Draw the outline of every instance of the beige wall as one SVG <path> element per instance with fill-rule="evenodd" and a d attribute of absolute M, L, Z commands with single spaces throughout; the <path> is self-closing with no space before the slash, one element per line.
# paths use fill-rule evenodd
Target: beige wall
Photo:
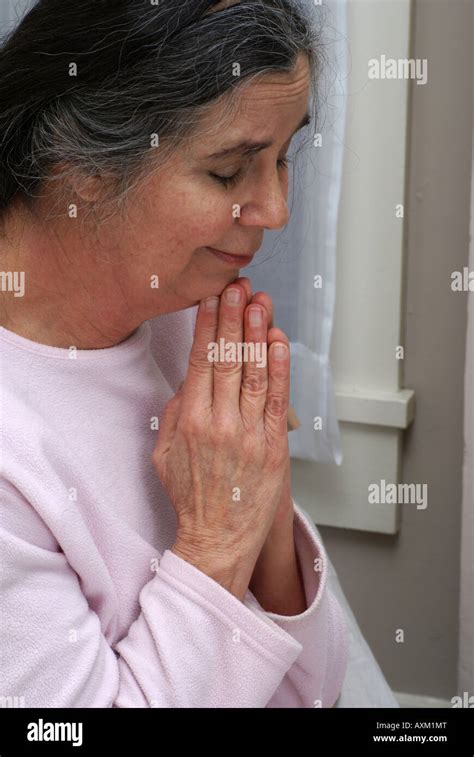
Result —
<path fill-rule="evenodd" d="M 472 110 L 472 4 L 471 0 L 416 0 L 413 5 L 412 57 L 428 59 L 428 84 L 412 86 L 406 218 L 405 385 L 416 391 L 417 405 L 415 422 L 404 437 L 404 455 L 400 481 L 428 483 L 429 503 L 427 510 L 403 509 L 401 533 L 395 537 L 324 527 L 320 529 L 345 591 L 364 633 L 389 682 L 395 690 L 450 699 L 457 691 L 460 526 L 462 491 L 463 437 L 463 402 L 467 295 L 450 291 L 451 272 L 468 265 Z M 405 643 L 395 642 L 396 629 L 404 629 Z"/>
<path fill-rule="evenodd" d="M 474 296 L 470 294 L 468 306 L 468 325 L 465 382 L 464 436 L 465 450 L 464 459 L 461 564 L 460 622 L 460 635 L 459 682 L 460 692 L 474 692 L 474 395 Z M 470 250 L 469 269 L 474 272 L 474 149 L 472 159 L 470 230 Z"/>

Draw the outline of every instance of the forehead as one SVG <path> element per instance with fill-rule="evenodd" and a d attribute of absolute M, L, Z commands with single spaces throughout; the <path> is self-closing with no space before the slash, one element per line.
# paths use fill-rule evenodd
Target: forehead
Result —
<path fill-rule="evenodd" d="M 247 126 L 251 132 L 257 128 L 268 133 L 268 129 L 288 128 L 288 124 L 293 123 L 297 124 L 308 107 L 311 79 L 309 62 L 306 55 L 300 54 L 291 73 L 267 73 L 249 82 L 244 81 L 240 87 L 224 95 L 206 111 L 200 122 L 199 134 L 202 139 L 222 134 L 224 129 L 227 136 L 239 133 Z"/>
<path fill-rule="evenodd" d="M 306 104 L 309 91 L 310 79 L 310 69 L 307 55 L 301 54 L 298 58 L 292 72 L 288 73 L 268 73 L 249 83 L 244 83 L 241 101 L 242 111 L 250 114 L 262 108 L 289 109 L 305 100 Z"/>

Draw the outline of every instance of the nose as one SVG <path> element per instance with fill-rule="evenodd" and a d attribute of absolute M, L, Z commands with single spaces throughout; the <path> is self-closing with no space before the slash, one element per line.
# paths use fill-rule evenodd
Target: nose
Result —
<path fill-rule="evenodd" d="M 278 230 L 287 224 L 289 220 L 289 213 L 287 201 L 288 195 L 288 182 L 286 174 L 283 179 L 276 170 L 268 175 L 268 173 L 253 185 L 252 195 L 241 213 L 240 220 L 241 224 L 256 226 L 270 230 Z"/>

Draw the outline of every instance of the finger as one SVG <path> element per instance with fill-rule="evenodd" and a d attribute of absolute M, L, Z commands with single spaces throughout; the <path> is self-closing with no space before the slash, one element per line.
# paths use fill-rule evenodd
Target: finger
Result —
<path fill-rule="evenodd" d="M 243 339 L 243 316 L 247 297 L 245 289 L 242 285 L 233 282 L 226 287 L 221 296 L 216 340 L 217 346 L 217 358 L 213 363 L 214 374 L 213 379 L 213 407 L 217 415 L 240 415 L 239 405 L 242 374 L 242 366 L 240 349 Z"/>
<path fill-rule="evenodd" d="M 268 387 L 264 415 L 265 431 L 270 442 L 280 440 L 282 435 L 287 432 L 287 419 L 289 400 L 290 370 L 290 353 L 288 345 L 283 341 L 272 342 L 268 352 Z M 279 356 L 281 350 L 283 355 Z"/>
<path fill-rule="evenodd" d="M 213 365 L 209 358 L 209 344 L 215 342 L 217 330 L 219 307 L 219 297 L 213 296 L 201 301 L 198 310 L 193 342 L 190 353 L 188 369 L 183 388 L 183 401 L 186 406 L 211 407 L 213 390 Z"/>
<path fill-rule="evenodd" d="M 273 342 L 281 341 L 285 342 L 289 346 L 289 340 L 286 334 L 279 328 L 274 327 L 269 329 L 267 338 L 268 350 Z M 300 427 L 301 423 L 293 406 L 289 403 L 288 407 L 287 424 L 287 430 L 290 431 L 294 430 Z M 291 378 L 290 379 L 290 390 L 291 388 Z M 291 350 L 290 352 L 290 362 L 291 360 Z M 291 377 L 291 371 L 289 376 Z"/>
<path fill-rule="evenodd" d="M 263 424 L 263 413 L 265 406 L 268 383 L 267 356 L 267 311 L 263 306 L 251 304 L 246 309 L 244 318 L 245 336 L 249 359 L 244 362 L 243 367 L 242 381 L 240 399 L 240 411 L 243 423 L 246 428 L 250 429 Z"/>
<path fill-rule="evenodd" d="M 252 289 L 250 279 L 247 277 L 239 277 L 232 283 L 236 283 L 241 284 L 244 288 L 246 292 L 247 298 L 247 304 L 249 304 L 252 298 Z"/>
<path fill-rule="evenodd" d="M 273 303 L 271 298 L 266 292 L 260 291 L 254 294 L 251 301 L 262 305 L 266 308 L 268 316 L 267 318 L 268 322 L 268 327 L 269 329 L 273 327 Z"/>
<path fill-rule="evenodd" d="M 285 342 L 285 344 L 289 345 L 289 340 L 285 332 L 280 329 L 276 327 L 271 327 L 273 328 L 269 328 L 267 338 L 268 344 L 268 348 L 274 342 L 280 341 Z"/>

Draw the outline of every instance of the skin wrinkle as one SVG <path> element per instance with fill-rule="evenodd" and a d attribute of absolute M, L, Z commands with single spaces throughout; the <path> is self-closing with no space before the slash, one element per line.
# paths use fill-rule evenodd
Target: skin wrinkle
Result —
<path fill-rule="evenodd" d="M 219 293 L 238 276 L 238 269 L 228 266 L 203 249 L 207 245 L 232 253 L 247 254 L 260 248 L 264 229 L 279 229 L 288 221 L 288 178 L 277 166 L 277 159 L 284 156 L 289 137 L 307 110 L 311 83 L 308 59 L 301 53 L 291 74 L 266 74 L 243 89 L 230 128 L 222 130 L 222 116 L 226 107 L 225 99 L 207 110 L 195 135 L 158 170 L 138 184 L 126 202 L 126 219 L 116 214 L 101 224 L 96 235 L 92 222 L 83 222 L 81 214 L 96 192 L 100 193 L 101 182 L 75 186 L 78 196 L 78 219 L 70 219 L 63 211 L 47 222 L 42 221 L 57 205 L 57 197 L 64 197 L 64 187 L 51 185 L 39 199 L 37 212 L 30 213 L 15 201 L 6 217 L 6 234 L 0 245 L 3 270 L 25 271 L 26 289 L 22 299 L 3 292 L 2 326 L 35 341 L 63 348 L 92 349 L 114 346 L 130 336 L 142 322 L 158 315 L 191 307 L 207 296 Z M 232 142 L 244 139 L 274 140 L 275 144 L 242 163 L 242 177 L 233 189 L 224 189 L 208 172 L 229 172 L 240 165 L 234 156 L 228 165 L 207 160 L 205 156 Z M 151 289 L 150 276 L 159 275 L 159 289 Z M 232 205 L 241 205 L 241 218 L 233 218 Z"/>

